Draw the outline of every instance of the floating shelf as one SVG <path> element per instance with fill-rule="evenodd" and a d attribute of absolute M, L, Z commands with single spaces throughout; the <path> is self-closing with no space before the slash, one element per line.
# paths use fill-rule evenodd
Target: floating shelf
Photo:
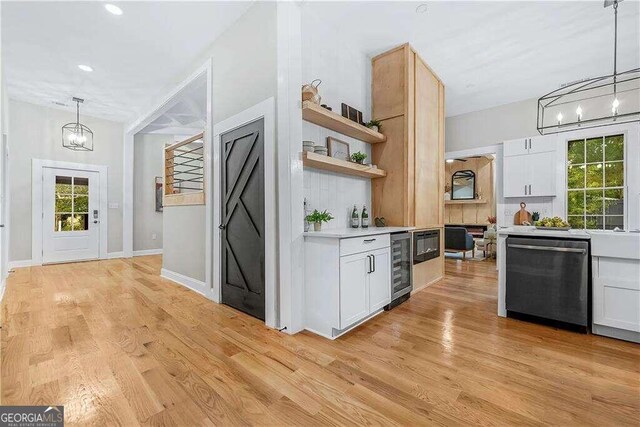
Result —
<path fill-rule="evenodd" d="M 311 152 L 302 152 L 302 158 L 304 166 L 314 168 L 340 173 L 368 178 L 380 178 L 386 176 L 386 171 L 368 166 L 350 162 Z"/>
<path fill-rule="evenodd" d="M 309 101 L 304 101 L 302 111 L 303 119 L 320 126 L 327 128 L 370 144 L 385 142 L 387 137 L 382 134 L 350 120 Z"/>
<path fill-rule="evenodd" d="M 472 200 L 447 200 L 446 199 L 445 204 L 486 204 L 488 200 L 484 199 L 474 199 Z"/>

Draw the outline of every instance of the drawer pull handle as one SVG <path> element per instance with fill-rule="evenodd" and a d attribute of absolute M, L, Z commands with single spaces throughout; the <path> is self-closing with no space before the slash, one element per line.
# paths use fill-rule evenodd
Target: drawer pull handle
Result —
<path fill-rule="evenodd" d="M 375 241 L 376 241 L 375 237 L 374 239 L 366 239 L 362 242 L 365 243 L 371 243 Z"/>

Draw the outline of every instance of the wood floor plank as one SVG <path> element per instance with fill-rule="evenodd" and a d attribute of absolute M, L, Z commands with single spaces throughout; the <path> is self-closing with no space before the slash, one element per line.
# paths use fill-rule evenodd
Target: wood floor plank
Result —
<path fill-rule="evenodd" d="M 17 269 L 9 278 L 1 308 L 2 326 L 0 333 L 0 399 L 2 404 L 63 404 L 69 425 L 184 426 L 243 425 L 477 425 L 636 425 L 640 415 L 640 345 L 497 317 L 497 274 L 494 262 L 447 260 L 445 279 L 412 295 L 411 299 L 390 311 L 381 314 L 333 342 L 304 331 L 293 336 L 267 328 L 263 322 L 206 298 L 159 276 L 161 256 L 133 258 Z"/>

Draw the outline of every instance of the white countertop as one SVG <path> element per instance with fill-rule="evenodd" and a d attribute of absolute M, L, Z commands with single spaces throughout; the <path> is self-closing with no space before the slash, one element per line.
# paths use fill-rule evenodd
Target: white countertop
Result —
<path fill-rule="evenodd" d="M 512 226 L 514 227 L 509 227 L 498 229 L 497 233 L 500 235 L 511 235 L 526 236 L 547 237 L 562 238 L 585 239 L 590 239 L 591 237 L 589 233 L 585 230 L 571 229 L 566 231 L 552 230 L 541 230 L 531 226 Z"/>
<path fill-rule="evenodd" d="M 318 232 L 312 231 L 306 232 L 302 235 L 306 237 L 331 238 L 342 238 L 359 237 L 392 233 L 415 230 L 415 227 L 369 227 L 367 228 L 351 228 L 329 229 L 324 229 Z"/>

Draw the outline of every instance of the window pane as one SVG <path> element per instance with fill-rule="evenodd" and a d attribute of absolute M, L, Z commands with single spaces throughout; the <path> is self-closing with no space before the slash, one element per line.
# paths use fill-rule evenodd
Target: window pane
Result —
<path fill-rule="evenodd" d="M 603 217 L 601 216 L 588 216 L 586 217 L 586 221 L 585 228 L 588 229 L 603 229 Z"/>
<path fill-rule="evenodd" d="M 584 191 L 568 191 L 568 215 L 584 215 Z"/>
<path fill-rule="evenodd" d="M 63 231 L 72 231 L 72 214 L 68 213 L 66 214 L 56 214 L 55 216 L 54 231 L 58 232 Z"/>
<path fill-rule="evenodd" d="M 56 213 L 63 212 L 72 212 L 72 196 L 70 195 L 56 195 L 55 204 L 55 211 Z"/>
<path fill-rule="evenodd" d="M 602 163 L 596 164 L 590 164 L 586 166 L 586 188 L 603 188 L 603 175 L 604 177 Z"/>
<path fill-rule="evenodd" d="M 583 229 L 584 227 L 584 218 L 581 214 L 581 216 L 568 216 L 568 222 L 572 228 L 579 229 Z"/>
<path fill-rule="evenodd" d="M 579 164 L 584 163 L 584 140 L 578 140 L 574 141 L 568 141 L 568 163 L 573 164 Z"/>
<path fill-rule="evenodd" d="M 56 194 L 71 194 L 72 192 L 72 179 L 71 177 L 63 176 L 56 176 L 56 180 L 55 189 Z"/>
<path fill-rule="evenodd" d="M 624 185 L 624 162 L 614 162 L 612 163 L 605 163 L 605 187 L 618 187 Z"/>
<path fill-rule="evenodd" d="M 88 196 L 75 196 L 74 213 L 79 213 L 88 212 Z"/>
<path fill-rule="evenodd" d="M 621 229 L 624 228 L 624 223 L 623 216 L 605 216 L 605 229 L 610 230 L 611 230 L 617 227 Z"/>
<path fill-rule="evenodd" d="M 585 184 L 584 180 L 585 174 L 585 168 L 584 164 L 579 166 L 568 166 L 568 188 L 584 188 Z"/>
<path fill-rule="evenodd" d="M 76 231 L 88 230 L 88 214 L 80 214 L 74 216 L 73 224 L 73 228 L 75 232 Z"/>
<path fill-rule="evenodd" d="M 603 215 L 603 190 L 586 190 L 586 201 L 585 212 L 588 214 L 592 214 Z"/>
<path fill-rule="evenodd" d="M 601 137 L 599 138 L 594 138 L 586 140 L 586 163 L 599 162 L 603 162 L 603 138 Z"/>
<path fill-rule="evenodd" d="M 624 215 L 624 193 L 623 189 L 609 189 L 605 191 L 605 196 L 604 200 L 605 204 L 605 215 Z"/>
<path fill-rule="evenodd" d="M 74 194 L 88 194 L 88 188 L 89 182 L 88 178 L 75 177 L 74 180 Z"/>
<path fill-rule="evenodd" d="M 605 138 L 605 160 L 609 161 L 624 160 L 624 139 L 623 135 L 616 135 L 614 136 L 609 136 Z"/>

